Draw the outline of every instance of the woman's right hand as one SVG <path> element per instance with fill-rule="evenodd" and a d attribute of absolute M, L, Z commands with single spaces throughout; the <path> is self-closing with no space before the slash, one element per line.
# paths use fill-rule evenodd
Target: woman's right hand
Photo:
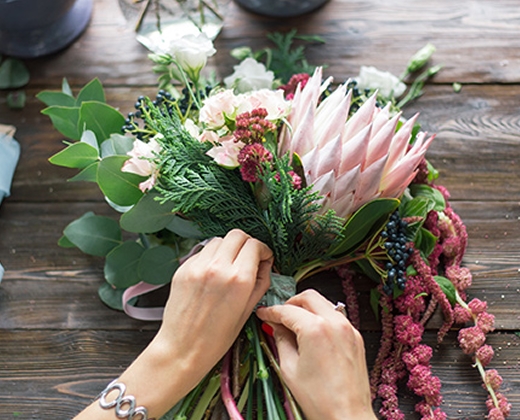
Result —
<path fill-rule="evenodd" d="M 283 378 L 309 420 L 373 420 L 377 418 L 372 409 L 370 391 L 363 339 L 360 334 L 342 313 L 336 311 L 332 303 L 313 290 L 307 290 L 293 297 L 284 304 L 256 310 L 258 317 L 272 326 L 280 358 L 280 366 Z"/>

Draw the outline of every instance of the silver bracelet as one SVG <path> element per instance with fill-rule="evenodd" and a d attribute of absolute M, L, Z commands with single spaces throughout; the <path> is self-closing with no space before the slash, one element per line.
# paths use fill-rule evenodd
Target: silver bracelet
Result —
<path fill-rule="evenodd" d="M 109 384 L 95 399 L 99 399 L 99 404 L 102 409 L 110 409 L 115 408 L 116 417 L 121 419 L 136 420 L 156 420 L 148 417 L 148 412 L 146 408 L 141 406 L 136 407 L 136 401 L 134 396 L 124 396 L 127 387 L 122 383 L 118 383 L 116 379 Z M 116 398 L 109 402 L 106 399 L 107 395 L 114 390 L 118 390 L 118 394 Z M 129 408 L 123 409 L 126 405 Z"/>

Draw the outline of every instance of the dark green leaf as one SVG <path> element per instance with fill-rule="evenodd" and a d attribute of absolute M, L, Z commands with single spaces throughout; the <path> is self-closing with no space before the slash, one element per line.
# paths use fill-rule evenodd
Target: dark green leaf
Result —
<path fill-rule="evenodd" d="M 62 92 L 58 91 L 42 91 L 36 95 L 37 99 L 38 99 L 48 106 L 75 107 L 75 103 L 76 103 L 75 99 L 71 96 Z"/>
<path fill-rule="evenodd" d="M 140 278 L 147 283 L 156 285 L 165 284 L 170 282 L 175 272 L 179 266 L 178 256 L 174 250 L 167 246 L 158 246 L 145 250 L 140 259 L 138 269 L 138 273 Z"/>
<path fill-rule="evenodd" d="M 22 109 L 25 107 L 26 101 L 26 95 L 25 91 L 21 90 L 16 90 L 18 91 L 9 92 L 6 99 L 7 106 L 11 109 Z"/>
<path fill-rule="evenodd" d="M 49 160 L 52 164 L 70 168 L 77 168 L 81 169 L 85 168 L 93 163 L 98 161 L 98 151 L 86 143 L 79 142 L 71 144 L 64 149 L 52 156 Z"/>
<path fill-rule="evenodd" d="M 408 265 L 406 269 L 406 275 L 409 276 L 416 276 L 418 274 L 417 270 L 412 266 L 414 265 Z"/>
<path fill-rule="evenodd" d="M 30 75 L 28 70 L 24 63 L 20 60 L 11 58 L 6 58 L 0 65 L 0 89 L 8 89 L 19 88 L 25 86 L 29 81 Z"/>
<path fill-rule="evenodd" d="M 357 261 L 356 260 L 356 264 L 366 276 L 372 280 L 376 283 L 381 283 L 381 278 L 380 274 L 376 271 L 367 259 L 362 259 Z"/>
<path fill-rule="evenodd" d="M 425 184 L 410 184 L 410 190 L 411 194 L 415 197 L 421 196 L 426 197 L 432 200 L 434 204 L 433 209 L 437 211 L 442 211 L 445 209 L 446 205 L 444 198 L 442 194 L 439 190 L 433 188 Z"/>
<path fill-rule="evenodd" d="M 82 103 L 88 101 L 95 101 L 103 103 L 107 102 L 106 101 L 105 94 L 101 83 L 97 77 L 83 87 L 79 93 L 76 102 L 76 106 L 80 107 Z"/>
<path fill-rule="evenodd" d="M 198 226 L 195 222 L 184 219 L 179 216 L 175 215 L 171 222 L 165 228 L 184 238 L 203 239 L 204 237 Z"/>
<path fill-rule="evenodd" d="M 456 291 L 455 287 L 451 281 L 445 277 L 441 276 L 434 276 L 435 281 L 437 282 L 448 299 L 452 305 L 455 305 L 456 301 Z"/>
<path fill-rule="evenodd" d="M 42 114 L 49 116 L 54 126 L 60 133 L 69 138 L 75 140 L 79 140 L 81 136 L 79 129 L 78 131 L 79 112 L 79 108 L 66 107 L 60 106 L 51 106 L 43 110 Z"/>
<path fill-rule="evenodd" d="M 76 247 L 64 234 L 58 241 L 58 245 L 61 247 L 66 248 L 71 248 Z"/>
<path fill-rule="evenodd" d="M 380 229 L 388 217 L 399 205 L 399 199 L 376 199 L 364 205 L 355 213 L 351 216 L 345 225 L 342 230 L 343 240 L 329 251 L 327 255 L 334 256 L 338 256 L 344 254 L 348 254 L 354 251 L 368 238 L 370 234 Z"/>
<path fill-rule="evenodd" d="M 175 204 L 171 201 L 162 204 L 156 200 L 160 195 L 155 192 L 149 192 L 142 197 L 132 209 L 122 215 L 120 221 L 121 228 L 129 232 L 142 233 L 155 233 L 167 227 L 176 215 L 171 211 Z"/>
<path fill-rule="evenodd" d="M 125 290 L 123 289 L 116 289 L 106 282 L 104 282 L 98 289 L 98 295 L 103 303 L 112 309 L 123 311 L 123 304 L 122 300 L 123 294 Z"/>
<path fill-rule="evenodd" d="M 129 206 L 137 203 L 143 195 L 139 188 L 139 183 L 144 181 L 145 178 L 134 174 L 120 171 L 127 157 L 121 156 L 110 156 L 101 160 L 98 167 L 97 178 L 99 186 L 102 191 L 111 201 L 120 206 Z"/>
<path fill-rule="evenodd" d="M 433 209 L 435 203 L 428 197 L 423 196 L 419 196 L 407 201 L 405 205 L 400 208 L 400 214 L 401 218 L 418 216 L 424 218 L 426 217 L 429 211 Z"/>
<path fill-rule="evenodd" d="M 421 227 L 418 231 L 416 237 L 415 243 L 415 247 L 421 251 L 426 257 L 430 255 L 434 248 L 438 238 L 429 231 Z"/>
<path fill-rule="evenodd" d="M 95 133 L 99 146 L 114 133 L 121 133 L 121 128 L 125 122 L 125 118 L 120 112 L 108 105 L 100 102 L 89 101 L 82 103 L 79 112 L 79 116 L 78 127 L 82 130 L 90 130 Z"/>
<path fill-rule="evenodd" d="M 115 247 L 121 243 L 121 231 L 117 222 L 107 217 L 94 215 L 90 212 L 80 218 L 70 223 L 64 230 L 64 235 L 68 238 L 70 242 L 77 246 L 79 249 L 88 254 L 98 256 L 105 256 Z"/>
<path fill-rule="evenodd" d="M 106 256 L 104 271 L 105 278 L 107 282 L 116 288 L 122 289 L 137 284 L 140 280 L 138 271 L 139 261 L 145 249 L 139 244 L 134 241 L 127 241 L 112 249 Z"/>
<path fill-rule="evenodd" d="M 90 182 L 97 182 L 97 169 L 100 161 L 96 161 L 85 168 L 76 175 L 68 180 L 68 181 L 73 182 L 81 181 Z"/>
<path fill-rule="evenodd" d="M 379 302 L 381 295 L 381 294 L 377 288 L 372 288 L 370 291 L 370 304 L 377 321 L 379 320 Z"/>
<path fill-rule="evenodd" d="M 108 156 L 117 155 L 126 156 L 128 152 L 132 150 L 134 141 L 134 139 L 130 137 L 119 134 L 113 134 L 101 144 L 101 155 L 103 158 Z"/>

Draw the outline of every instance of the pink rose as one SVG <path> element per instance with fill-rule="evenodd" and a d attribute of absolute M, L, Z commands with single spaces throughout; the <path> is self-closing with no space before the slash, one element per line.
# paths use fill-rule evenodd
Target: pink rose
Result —
<path fill-rule="evenodd" d="M 237 99 L 232 90 L 224 90 L 207 98 L 204 102 L 204 104 L 200 111 L 199 118 L 200 122 L 205 123 L 207 128 L 212 129 L 217 129 L 223 127 L 225 124 L 225 116 L 228 116 L 233 119 L 238 105 Z"/>

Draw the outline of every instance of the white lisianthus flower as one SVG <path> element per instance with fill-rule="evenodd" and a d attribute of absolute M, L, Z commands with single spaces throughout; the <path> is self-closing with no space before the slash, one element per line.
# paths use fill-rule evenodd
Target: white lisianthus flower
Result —
<path fill-rule="evenodd" d="M 377 89 L 379 94 L 384 97 L 389 99 L 393 97 L 398 98 L 406 91 L 406 85 L 402 82 L 394 75 L 388 72 L 379 70 L 372 66 L 361 66 L 359 75 L 355 79 L 360 90 L 366 89 L 375 90 Z"/>
<path fill-rule="evenodd" d="M 131 173 L 150 178 L 139 184 L 141 191 L 145 192 L 153 188 L 157 177 L 157 168 L 154 160 L 161 150 L 161 146 L 157 141 L 158 138 L 163 138 L 162 134 L 158 133 L 157 135 L 150 139 L 147 143 L 137 139 L 134 141 L 133 148 L 130 152 L 126 153 L 131 157 L 124 164 L 120 171 L 124 172 Z"/>
<path fill-rule="evenodd" d="M 272 71 L 268 71 L 264 65 L 251 58 L 247 58 L 238 65 L 234 67 L 234 73 L 223 80 L 227 88 L 233 89 L 238 93 L 245 93 L 253 90 L 266 89 L 271 89 L 274 79 L 274 74 Z"/>
<path fill-rule="evenodd" d="M 266 119 L 272 121 L 279 120 L 287 116 L 290 110 L 291 105 L 290 101 L 285 100 L 284 93 L 281 89 L 275 91 L 267 89 L 261 89 L 259 90 L 255 90 L 249 93 L 239 95 L 239 105 L 236 113 L 240 114 L 244 112 L 249 112 L 255 109 L 262 108 L 266 109 L 268 114 Z"/>
<path fill-rule="evenodd" d="M 232 90 L 223 90 L 205 99 L 199 115 L 199 121 L 204 123 L 208 129 L 218 129 L 225 125 L 225 115 L 233 118 L 235 114 L 236 108 L 238 106 L 237 97 Z"/>
<path fill-rule="evenodd" d="M 191 80 L 197 81 L 201 70 L 207 64 L 207 59 L 216 53 L 215 49 L 212 42 L 203 32 L 197 35 L 186 35 L 171 42 L 170 53 L 182 69 L 187 73 Z"/>

